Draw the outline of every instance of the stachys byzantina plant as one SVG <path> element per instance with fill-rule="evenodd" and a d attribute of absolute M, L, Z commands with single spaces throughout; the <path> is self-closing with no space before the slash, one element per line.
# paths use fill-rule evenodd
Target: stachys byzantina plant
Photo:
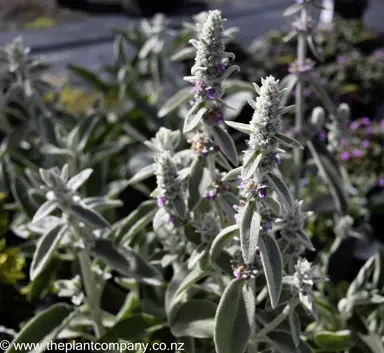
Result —
<path fill-rule="evenodd" d="M 195 63 L 187 80 L 193 84 L 194 99 L 184 121 L 183 133 L 192 148 L 176 152 L 180 141 L 171 148 L 158 148 L 153 169 L 157 179 L 157 188 L 152 195 L 156 197 L 160 208 L 154 219 L 154 230 L 158 237 L 168 239 L 176 236 L 178 245 L 184 244 L 181 257 L 175 250 L 171 261 L 162 261 L 163 266 L 172 265 L 174 274 L 166 293 L 166 311 L 173 335 L 180 337 L 211 338 L 213 333 L 217 353 L 244 352 L 246 348 L 258 353 L 258 347 L 270 346 L 278 348 L 281 343 L 293 348 L 310 349 L 300 338 L 300 321 L 295 309 L 300 303 L 307 312 L 315 317 L 313 284 L 324 279 L 315 275 L 310 263 L 302 257 L 303 249 L 314 250 L 312 243 L 304 231 L 304 223 L 311 213 L 301 211 L 302 202 L 293 198 L 278 169 L 281 154 L 287 149 L 302 148 L 299 142 L 281 133 L 283 115 L 293 107 L 284 107 L 278 80 L 271 76 L 263 79 L 260 87 L 254 83 L 258 98 L 248 101 L 255 111 L 249 124 L 225 121 L 225 105 L 222 99 L 224 92 L 223 81 L 239 67 L 231 65 L 234 55 L 224 51 L 223 20 L 219 11 L 212 11 L 208 15 L 205 23 L 198 27 L 199 39 L 190 41 L 196 49 Z M 247 148 L 240 159 L 225 124 L 248 135 Z M 218 306 L 211 300 L 194 298 L 194 291 L 199 288 L 211 292 L 220 300 Z M 294 335 L 288 339 L 274 330 L 280 325 L 287 325 Z M 178 132 L 162 129 L 163 142 Z M 179 164 L 181 155 L 190 157 Z M 164 228 L 168 228 L 168 236 L 164 236 Z M 255 316 L 256 308 L 260 315 Z"/>

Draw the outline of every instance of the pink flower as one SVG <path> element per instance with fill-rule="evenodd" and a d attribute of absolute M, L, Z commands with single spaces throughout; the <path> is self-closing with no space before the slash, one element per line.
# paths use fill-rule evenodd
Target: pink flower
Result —
<path fill-rule="evenodd" d="M 360 156 L 361 158 L 363 154 L 362 151 L 358 149 L 354 149 L 353 152 L 354 157 L 360 158 Z"/>
<path fill-rule="evenodd" d="M 344 161 L 346 161 L 350 159 L 350 157 L 351 157 L 349 152 L 347 151 L 343 151 L 341 154 L 341 159 Z"/>
<path fill-rule="evenodd" d="M 362 145 L 364 148 L 368 148 L 370 145 L 370 141 L 368 140 L 363 140 L 362 143 Z"/>

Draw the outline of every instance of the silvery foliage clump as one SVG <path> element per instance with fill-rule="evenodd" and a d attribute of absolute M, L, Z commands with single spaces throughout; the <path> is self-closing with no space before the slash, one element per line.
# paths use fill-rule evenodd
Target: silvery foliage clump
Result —
<path fill-rule="evenodd" d="M 312 48 L 308 12 L 312 1 L 297 1 L 287 13 L 301 11 L 303 18 L 294 24 L 291 37 L 300 38 L 299 60 L 292 66 L 290 75 L 281 81 L 271 76 L 262 79 L 260 85 L 237 82 L 254 111 L 247 124 L 231 121 L 227 97 L 230 90 L 230 75 L 240 70 L 234 63 L 235 55 L 224 51 L 230 29 L 224 30 L 224 20 L 218 10 L 201 14 L 191 33 L 197 35 L 184 55 L 194 55 L 195 62 L 186 81 L 192 84 L 180 90 L 151 115 L 153 108 L 138 94 L 144 81 L 148 83 L 147 73 L 158 75 L 161 61 L 171 52 L 163 40 L 166 32 L 165 17 L 157 16 L 153 22 L 145 21 L 133 31 L 119 34 L 115 44 L 115 59 L 119 78 L 117 88 L 121 104 L 129 95 L 134 108 L 127 113 L 119 111 L 113 120 L 97 103 L 86 115 L 75 117 L 68 114 L 58 119 L 61 106 L 55 102 L 42 120 L 41 128 L 28 135 L 28 141 L 38 153 L 35 160 L 20 162 L 9 148 L 1 180 L 8 182 L 19 211 L 11 225 L 14 233 L 28 240 L 32 262 L 29 298 L 43 297 L 52 287 L 59 298 L 67 298 L 71 304 L 57 303 L 32 318 L 14 338 L 14 342 L 44 342 L 48 338 L 109 342 L 114 339 L 129 342 L 158 340 L 157 333 L 165 331 L 184 346 L 178 351 L 201 352 L 313 352 L 312 346 L 329 351 L 347 350 L 354 345 L 376 353 L 380 350 L 380 338 L 384 333 L 382 309 L 383 295 L 383 258 L 379 252 L 369 260 L 347 290 L 334 291 L 323 275 L 327 262 L 315 267 L 306 258 L 307 252 L 316 250 L 305 226 L 318 215 L 315 202 L 308 205 L 297 196 L 299 173 L 291 180 L 283 165 L 288 162 L 294 171 L 300 171 L 307 165 L 301 150 L 306 146 L 331 192 L 329 209 L 333 212 L 336 237 L 333 247 L 343 238 L 357 232 L 347 209 L 349 205 L 346 195 L 347 177 L 333 155 L 346 124 L 348 108 L 343 104 L 337 108 L 331 101 L 306 56 L 306 45 Z M 128 187 L 136 188 L 149 197 L 123 219 L 114 212 L 123 203 L 115 199 Z M 307 83 L 315 86 L 324 106 L 316 108 L 308 118 L 304 116 L 303 88 Z M 181 129 L 170 129 L 169 116 L 162 121 L 165 126 L 153 131 L 162 124 L 155 118 L 173 114 L 178 107 L 183 119 Z M 295 109 L 297 123 L 294 136 L 285 135 L 282 130 L 287 124 L 286 114 Z M 160 80 L 154 77 L 150 100 L 162 103 L 163 99 L 158 93 L 167 76 L 161 76 Z M 126 180 L 132 155 L 146 166 Z M 139 112 L 148 118 L 148 132 L 133 126 L 132 120 L 137 118 Z M 126 58 L 124 37 L 138 52 L 133 61 Z M 317 135 L 325 127 L 331 132 L 327 147 L 318 141 Z M 57 278 L 57 268 L 60 264 L 73 270 L 68 278 Z M 286 104 L 295 85 L 298 93 L 295 107 Z M 246 143 L 243 151 L 237 151 L 234 130 Z M 143 181 L 157 183 L 150 189 Z M 150 150 L 144 157 L 140 152 L 146 148 Z M 20 163 L 25 174 L 19 175 Z M 131 206 L 129 198 L 124 207 Z M 42 112 L 49 107 L 39 106 Z"/>
<path fill-rule="evenodd" d="M 255 111 L 249 124 L 225 121 L 224 82 L 231 73 L 240 69 L 231 63 L 235 58 L 232 53 L 225 52 L 223 20 L 219 11 L 211 11 L 203 24 L 198 27 L 198 38 L 190 42 L 196 50 L 195 64 L 186 80 L 193 84 L 194 99 L 184 121 L 183 132 L 186 140 L 190 143 L 193 160 L 188 166 L 178 165 L 176 154 L 189 153 L 184 150 L 174 153 L 179 142 L 167 145 L 164 141 L 171 141 L 177 132 L 163 129 L 156 137 L 155 142 L 162 141 L 153 167 L 147 167 L 132 178 L 135 182 L 155 172 L 158 187 L 151 195 L 156 198 L 159 209 L 153 220 L 154 231 L 160 235 L 167 230 L 170 237 L 177 233 L 179 237 L 186 239 L 194 248 L 185 250 L 184 258 L 178 257 L 179 263 L 172 263 L 175 272 L 167 294 L 166 310 L 173 334 L 197 337 L 210 337 L 205 331 L 209 321 L 207 316 L 201 329 L 183 330 L 181 312 L 189 311 L 200 304 L 206 307 L 207 314 L 213 310 L 214 302 L 199 303 L 198 299 L 187 300 L 187 294 L 199 280 L 204 279 L 206 288 L 211 288 L 221 298 L 215 313 L 213 335 L 217 353 L 243 351 L 248 347 L 266 344 L 276 348 L 272 337 L 277 326 L 282 323 L 290 325 L 295 338 L 291 342 L 292 347 L 309 347 L 300 340 L 300 329 L 294 309 L 301 303 L 305 310 L 316 318 L 313 285 L 324 278 L 313 275 L 311 266 L 302 256 L 304 249 L 315 250 L 304 230 L 305 221 L 312 213 L 301 210 L 302 202 L 294 200 L 278 169 L 280 157 L 287 150 L 302 148 L 300 143 L 282 133 L 282 116 L 292 108 L 282 105 L 283 90 L 279 89 L 279 81 L 271 76 L 262 80 L 260 87 L 254 83 L 257 98 L 249 102 Z M 240 158 L 226 125 L 248 135 L 247 148 Z M 269 324 L 254 316 L 255 311 L 273 314 Z M 163 265 L 171 263 L 162 258 Z M 265 284 L 257 286 L 258 280 Z M 282 292 L 287 293 L 281 300 Z"/>

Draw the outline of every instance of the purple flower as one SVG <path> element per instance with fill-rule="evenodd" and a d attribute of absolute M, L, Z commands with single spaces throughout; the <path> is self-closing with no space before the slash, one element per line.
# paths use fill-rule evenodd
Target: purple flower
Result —
<path fill-rule="evenodd" d="M 212 190 L 208 190 L 204 192 L 203 197 L 204 199 L 209 200 L 213 200 L 217 199 L 218 195 L 218 192 L 214 189 L 210 189 Z"/>
<path fill-rule="evenodd" d="M 352 130 L 356 130 L 360 127 L 360 123 L 357 121 L 355 121 L 350 124 L 350 129 Z"/>
<path fill-rule="evenodd" d="M 203 88 L 202 87 L 202 82 L 198 81 L 194 81 L 194 86 L 191 91 L 191 93 L 197 94 L 197 93 L 201 92 Z"/>
<path fill-rule="evenodd" d="M 350 157 L 351 157 L 349 152 L 347 151 L 343 151 L 341 154 L 341 159 L 344 161 L 346 161 L 350 159 Z"/>
<path fill-rule="evenodd" d="M 321 131 L 319 135 L 319 139 L 322 141 L 325 141 L 327 138 L 327 133 L 324 129 L 323 131 Z"/>
<path fill-rule="evenodd" d="M 264 199 L 266 196 L 266 185 L 260 184 L 257 186 L 256 192 L 257 190 L 258 196 L 260 199 Z"/>
<path fill-rule="evenodd" d="M 345 63 L 346 59 L 347 58 L 343 55 L 341 55 L 337 57 L 337 61 L 340 65 L 341 64 Z"/>
<path fill-rule="evenodd" d="M 215 120 L 215 124 L 218 125 L 220 125 L 223 121 L 224 123 L 224 114 L 221 112 L 219 112 L 216 116 Z"/>
<path fill-rule="evenodd" d="M 165 197 L 163 196 L 159 196 L 157 199 L 157 206 L 160 208 L 164 207 L 165 203 Z"/>
<path fill-rule="evenodd" d="M 233 271 L 233 275 L 234 275 L 236 279 L 241 279 L 242 275 L 242 273 L 238 270 L 240 269 L 234 269 Z"/>
<path fill-rule="evenodd" d="M 263 230 L 266 231 L 267 231 L 273 228 L 273 222 L 271 221 L 267 221 L 265 222 L 264 222 L 263 226 Z"/>
<path fill-rule="evenodd" d="M 376 58 L 377 57 L 380 56 L 384 54 L 384 51 L 380 49 L 378 49 L 374 51 L 373 54 Z"/>
<path fill-rule="evenodd" d="M 362 125 L 367 126 L 371 125 L 369 124 L 371 123 L 369 118 L 368 117 L 364 117 L 360 119 L 360 120 L 362 124 Z"/>
<path fill-rule="evenodd" d="M 378 186 L 382 188 L 384 188 L 384 177 L 380 177 L 377 182 Z"/>
<path fill-rule="evenodd" d="M 274 158 L 275 163 L 279 165 L 281 162 L 281 161 L 278 155 L 278 152 L 273 152 Z"/>
<path fill-rule="evenodd" d="M 215 92 L 214 88 L 210 87 L 211 88 L 208 88 L 206 92 L 207 92 L 207 97 L 210 99 L 215 99 Z"/>
<path fill-rule="evenodd" d="M 382 132 L 383 130 L 384 132 L 384 119 L 382 119 L 380 124 Z"/>
<path fill-rule="evenodd" d="M 172 227 L 175 228 L 177 227 L 177 221 L 174 219 L 170 217 L 169 216 L 168 223 L 171 224 Z"/>
<path fill-rule="evenodd" d="M 340 141 L 340 145 L 343 146 L 347 146 L 348 144 L 348 140 L 346 139 L 341 139 Z"/>
<path fill-rule="evenodd" d="M 365 140 L 362 141 L 362 147 L 364 148 L 368 148 L 370 145 L 370 141 L 365 139 Z"/>
<path fill-rule="evenodd" d="M 227 65 L 223 63 L 219 65 L 219 69 L 221 73 L 224 73 L 226 71 L 227 67 Z"/>
<path fill-rule="evenodd" d="M 370 135 L 371 134 L 373 133 L 373 130 L 371 126 L 368 126 L 366 130 L 366 134 Z"/>
<path fill-rule="evenodd" d="M 358 158 L 362 156 L 363 155 L 362 151 L 358 149 L 354 149 L 353 152 L 354 157 L 357 157 Z"/>

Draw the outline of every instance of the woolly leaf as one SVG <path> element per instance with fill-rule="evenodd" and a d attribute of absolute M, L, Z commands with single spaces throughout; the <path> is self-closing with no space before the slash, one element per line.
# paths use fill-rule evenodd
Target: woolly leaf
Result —
<path fill-rule="evenodd" d="M 188 116 L 187 117 L 184 122 L 183 133 L 187 133 L 190 132 L 196 128 L 202 120 L 207 111 L 208 111 L 207 108 L 203 107 L 201 108 L 200 108 L 196 114 L 192 114 Z"/>
<path fill-rule="evenodd" d="M 107 265 L 121 274 L 129 278 L 132 278 L 141 283 L 145 283 L 153 285 L 161 285 L 163 281 L 162 277 L 156 268 L 149 264 L 148 262 L 132 249 L 127 247 L 116 247 L 113 241 L 106 239 L 96 239 L 94 248 L 92 250 L 93 254 Z"/>
<path fill-rule="evenodd" d="M 54 252 L 57 248 L 67 228 L 62 225 L 63 224 L 58 224 L 50 229 L 43 235 L 39 238 L 33 258 L 32 263 L 30 269 L 30 278 L 32 282 L 43 270 L 53 255 Z"/>
<path fill-rule="evenodd" d="M 152 176 L 154 175 L 154 168 L 153 164 L 151 164 L 143 168 L 128 180 L 126 186 L 129 186 L 140 182 L 147 179 Z"/>
<path fill-rule="evenodd" d="M 279 196 L 281 200 L 287 209 L 289 211 L 293 210 L 293 203 L 292 196 L 287 186 L 286 185 L 281 178 L 272 173 L 268 173 L 267 178 L 268 181 L 273 188 Z"/>
<path fill-rule="evenodd" d="M 245 263 L 249 264 L 253 264 L 255 259 L 260 227 L 261 218 L 259 213 L 258 208 L 254 201 L 248 201 L 244 207 L 241 213 L 241 218 L 239 227 L 240 233 L 240 239 L 241 247 L 243 258 Z"/>
<path fill-rule="evenodd" d="M 283 270 L 283 266 L 281 253 L 277 243 L 275 239 L 271 236 L 266 233 L 261 233 L 259 237 L 259 247 L 261 258 L 262 263 L 265 275 L 272 308 L 275 308 L 278 304 L 282 288 Z"/>
<path fill-rule="evenodd" d="M 225 121 L 226 124 L 234 129 L 238 130 L 239 131 L 244 133 L 245 134 L 249 134 L 253 133 L 253 131 L 250 125 L 236 122 L 232 121 Z"/>
<path fill-rule="evenodd" d="M 299 317 L 295 311 L 294 307 L 290 306 L 289 315 L 289 323 L 292 335 L 292 339 L 295 346 L 295 347 L 299 347 L 300 343 L 301 325 Z"/>
<path fill-rule="evenodd" d="M 242 170 L 242 177 L 247 179 L 252 177 L 256 171 L 261 160 L 263 156 L 259 151 L 254 151 L 249 154 L 248 153 L 244 159 Z"/>
<path fill-rule="evenodd" d="M 188 207 L 190 211 L 193 211 L 197 205 L 198 205 L 202 198 L 201 187 L 200 187 L 203 180 L 204 174 L 204 169 L 205 161 L 201 158 L 196 158 L 191 167 L 190 174 L 188 181 Z"/>
<path fill-rule="evenodd" d="M 231 239 L 233 237 L 239 232 L 239 228 L 237 224 L 227 227 L 220 231 L 220 232 L 215 238 L 211 246 L 210 251 L 210 258 L 212 262 L 215 262 L 220 253 L 224 247 L 227 241 Z"/>
<path fill-rule="evenodd" d="M 215 316 L 217 305 L 206 299 L 192 299 L 181 306 L 173 319 L 170 323 L 171 330 L 174 336 L 177 337 L 189 336 L 197 338 L 212 338 L 213 336 L 215 321 Z"/>
<path fill-rule="evenodd" d="M 167 100 L 164 104 L 160 109 L 158 113 L 158 117 L 161 118 L 167 115 L 172 112 L 186 102 L 192 97 L 191 88 L 189 87 L 185 87 L 178 91 L 177 93 Z"/>
<path fill-rule="evenodd" d="M 79 204 L 73 204 L 70 209 L 69 212 L 80 220 L 92 227 L 101 229 L 110 227 L 110 225 L 106 219 L 98 213 L 88 208 L 83 207 Z"/>
<path fill-rule="evenodd" d="M 310 151 L 322 176 L 330 187 L 330 190 L 336 204 L 337 209 L 340 214 L 346 214 L 348 207 L 348 202 L 346 194 L 344 187 L 344 181 L 337 162 L 334 157 L 320 142 L 314 140 L 312 141 L 307 141 L 307 144 Z"/>
<path fill-rule="evenodd" d="M 213 137 L 220 149 L 223 153 L 233 165 L 237 166 L 238 164 L 238 157 L 235 145 L 233 140 L 229 134 L 223 129 L 222 128 L 217 126 L 213 126 L 212 129 Z"/>
<path fill-rule="evenodd" d="M 31 319 L 28 323 L 24 325 L 22 329 L 11 343 L 9 347 L 6 351 L 6 353 L 10 353 L 21 352 L 26 353 L 30 352 L 28 345 L 35 343 L 39 343 L 44 344 L 44 340 L 69 317 L 72 312 L 71 306 L 62 303 L 58 303 L 41 312 Z M 25 343 L 24 347 L 19 346 L 16 350 L 15 343 L 20 344 Z"/>
<path fill-rule="evenodd" d="M 214 340 L 217 353 L 244 353 L 246 349 L 254 323 L 255 309 L 255 294 L 253 290 L 254 280 L 249 281 L 247 286 L 243 280 L 233 279 L 227 287 L 222 295 L 216 312 L 215 323 Z"/>
<path fill-rule="evenodd" d="M 278 142 L 284 146 L 286 146 L 292 148 L 298 148 L 302 149 L 304 148 L 299 142 L 294 139 L 279 133 L 278 132 L 275 136 Z"/>

